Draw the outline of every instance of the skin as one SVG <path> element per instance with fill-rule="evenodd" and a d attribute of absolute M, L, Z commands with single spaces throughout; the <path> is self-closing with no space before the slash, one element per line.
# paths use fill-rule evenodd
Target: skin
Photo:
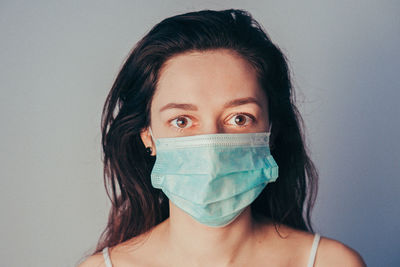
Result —
<path fill-rule="evenodd" d="M 153 135 L 156 138 L 218 133 L 243 133 L 268 131 L 269 127 L 267 97 L 258 84 L 255 71 L 249 63 L 234 52 L 229 50 L 220 49 L 206 52 L 191 52 L 177 55 L 168 60 L 161 70 L 158 83 L 151 107 L 151 127 Z M 147 233 L 129 240 L 110 249 L 112 264 L 117 267 L 137 266 L 306 266 L 314 236 L 309 233 L 281 225 L 277 232 L 270 221 L 256 222 L 252 219 L 250 207 L 231 223 L 224 227 L 216 228 L 202 225 L 170 202 L 170 217 Z M 356 251 L 333 239 L 321 237 L 314 266 L 365 266 L 361 257 Z M 102 254 L 96 254 L 85 261 L 80 267 L 95 266 L 105 266 Z M 155 156 L 157 152 L 148 128 L 141 133 L 142 140 L 146 147 L 151 147 Z"/>

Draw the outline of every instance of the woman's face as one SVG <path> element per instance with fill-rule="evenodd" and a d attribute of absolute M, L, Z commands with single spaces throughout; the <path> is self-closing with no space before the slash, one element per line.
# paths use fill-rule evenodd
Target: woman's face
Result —
<path fill-rule="evenodd" d="M 267 99 L 258 82 L 255 71 L 249 63 L 232 51 L 222 49 L 203 52 L 193 52 L 176 55 L 168 60 L 161 69 L 157 86 L 151 105 L 151 129 L 155 138 L 187 136 L 192 135 L 220 133 L 246 133 L 267 131 L 269 125 Z M 141 134 L 144 145 L 152 147 L 154 152 L 155 147 L 150 138 L 148 129 Z"/>

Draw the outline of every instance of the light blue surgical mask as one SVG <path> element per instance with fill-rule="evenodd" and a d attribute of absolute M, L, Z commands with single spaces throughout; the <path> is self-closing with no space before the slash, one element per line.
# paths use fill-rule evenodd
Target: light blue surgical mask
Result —
<path fill-rule="evenodd" d="M 274 182 L 278 176 L 278 167 L 270 152 L 269 143 L 270 132 L 260 133 L 222 134 L 210 134 L 169 138 L 160 138 L 155 140 L 156 152 L 156 161 L 151 173 L 151 182 L 154 187 L 162 190 L 171 202 L 202 224 L 215 227 L 225 226 L 233 221 L 247 207 L 256 199 L 269 182 Z"/>

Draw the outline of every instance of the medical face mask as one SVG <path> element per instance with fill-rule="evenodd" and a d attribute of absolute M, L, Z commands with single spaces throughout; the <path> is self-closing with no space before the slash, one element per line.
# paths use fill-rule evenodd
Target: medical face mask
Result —
<path fill-rule="evenodd" d="M 219 227 L 227 225 L 240 215 L 240 213 L 256 199 L 269 182 L 274 182 L 278 176 L 278 166 L 270 153 L 269 142 L 270 132 L 260 133 L 222 134 L 211 134 L 169 138 L 160 138 L 155 140 L 156 152 L 156 161 L 151 173 L 151 182 L 154 187 L 162 190 L 171 202 L 202 224 L 215 227 Z"/>

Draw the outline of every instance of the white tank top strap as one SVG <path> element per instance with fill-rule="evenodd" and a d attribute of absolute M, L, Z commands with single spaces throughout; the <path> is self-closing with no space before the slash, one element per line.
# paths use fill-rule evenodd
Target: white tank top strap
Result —
<path fill-rule="evenodd" d="M 316 253 L 320 239 L 320 234 L 316 233 L 314 236 L 314 239 L 311 250 L 308 262 L 307 267 L 313 267 L 314 265 Z"/>
<path fill-rule="evenodd" d="M 112 267 L 112 264 L 110 259 L 108 247 L 105 247 L 102 251 L 106 267 Z"/>

